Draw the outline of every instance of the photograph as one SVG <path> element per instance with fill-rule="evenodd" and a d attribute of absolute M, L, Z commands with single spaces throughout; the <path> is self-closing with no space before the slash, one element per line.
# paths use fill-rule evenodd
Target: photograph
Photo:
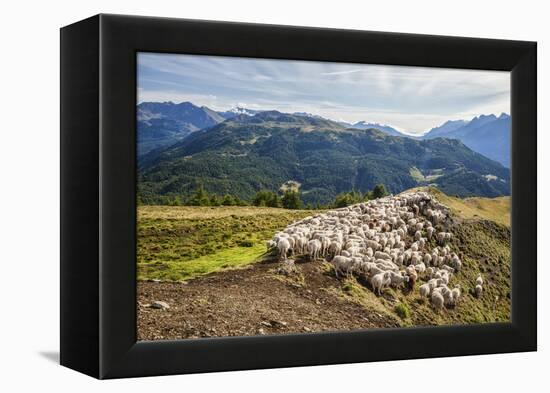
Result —
<path fill-rule="evenodd" d="M 145 341 L 352 331 L 357 330 L 501 323 L 511 322 L 511 72 L 501 71 L 144 52 L 136 53 L 136 187 L 137 339 Z"/>

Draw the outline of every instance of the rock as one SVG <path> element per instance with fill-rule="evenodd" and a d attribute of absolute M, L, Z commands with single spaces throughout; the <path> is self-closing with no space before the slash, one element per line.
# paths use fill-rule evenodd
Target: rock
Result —
<path fill-rule="evenodd" d="M 267 327 L 271 327 L 273 326 L 272 323 L 266 321 L 262 321 L 260 324 L 265 326 Z"/>
<path fill-rule="evenodd" d="M 258 330 L 258 334 L 263 335 L 265 335 L 265 332 L 263 328 L 261 328 Z"/>
<path fill-rule="evenodd" d="M 165 310 L 170 308 L 170 307 L 167 302 L 161 301 L 155 301 L 151 303 L 150 307 L 156 309 L 160 309 Z"/>

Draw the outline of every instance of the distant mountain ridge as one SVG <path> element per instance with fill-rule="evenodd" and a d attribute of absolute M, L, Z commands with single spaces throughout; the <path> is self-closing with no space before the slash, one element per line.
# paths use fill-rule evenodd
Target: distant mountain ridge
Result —
<path fill-rule="evenodd" d="M 433 128 L 420 137 L 428 138 L 439 137 L 444 137 L 444 135 L 454 131 L 468 124 L 468 121 L 462 120 L 450 120 L 437 127 Z"/>
<path fill-rule="evenodd" d="M 199 107 L 189 102 L 184 102 L 177 104 L 170 102 L 142 102 L 137 107 L 137 127 L 138 155 L 144 154 L 156 148 L 167 146 L 181 140 L 191 133 L 195 131 L 215 125 L 225 120 L 220 114 L 205 107 Z"/>
<path fill-rule="evenodd" d="M 410 136 L 400 132 L 394 128 L 388 125 L 383 125 L 376 123 L 370 123 L 365 121 L 361 121 L 351 125 L 351 128 L 362 129 L 376 129 L 381 131 L 389 135 L 395 136 L 406 137 L 410 137 Z"/>
<path fill-rule="evenodd" d="M 144 102 L 137 105 L 137 117 L 138 155 L 141 156 L 155 149 L 168 146 L 182 140 L 192 133 L 202 129 L 214 126 L 224 121 L 240 116 L 253 117 L 261 113 L 273 111 L 248 109 L 243 107 L 238 107 L 225 111 L 216 111 L 204 106 L 200 107 L 188 102 L 184 102 L 177 104 L 170 102 Z M 497 117 L 493 115 L 481 115 L 469 121 L 463 120 L 450 120 L 420 136 L 414 136 L 406 134 L 389 125 L 385 125 L 364 121 L 360 121 L 352 124 L 342 121 L 334 121 L 315 114 L 303 112 L 296 112 L 290 115 L 298 117 L 329 121 L 344 128 L 350 128 L 362 130 L 369 129 L 376 129 L 388 135 L 425 140 L 440 137 L 458 139 L 473 150 L 501 163 L 506 167 L 510 167 L 510 116 L 504 113 Z"/>
<path fill-rule="evenodd" d="M 457 139 L 473 150 L 482 154 L 487 157 L 499 162 L 506 167 L 510 168 L 511 130 L 511 117 L 507 114 L 503 113 L 498 117 L 494 115 L 483 115 L 476 117 L 469 122 L 459 121 L 446 122 L 442 126 L 434 128 L 420 138 L 426 140 L 440 137 Z"/>
<path fill-rule="evenodd" d="M 349 128 L 330 120 L 266 110 L 253 116 L 241 114 L 218 124 L 192 133 L 182 140 L 170 146 L 154 150 L 139 159 L 139 196 L 150 203 L 156 203 L 164 197 L 189 197 L 200 184 L 210 193 L 221 195 L 229 194 L 249 201 L 257 191 L 264 189 L 279 191 L 282 186 L 290 181 L 298 183 L 305 203 L 329 203 L 339 193 L 353 190 L 364 192 L 383 182 L 393 194 L 416 186 L 434 184 L 446 193 L 463 196 L 489 196 L 510 195 L 510 172 L 501 165 L 471 150 L 458 140 L 441 138 L 422 140 L 392 136 L 375 129 L 364 130 Z"/>

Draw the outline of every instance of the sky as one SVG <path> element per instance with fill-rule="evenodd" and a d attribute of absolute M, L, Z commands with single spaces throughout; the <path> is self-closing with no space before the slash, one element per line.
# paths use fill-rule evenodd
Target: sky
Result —
<path fill-rule="evenodd" d="M 265 59 L 194 55 L 138 53 L 138 102 L 155 101 L 161 102 L 170 101 L 177 103 L 187 101 L 219 111 L 240 107 L 263 110 L 277 110 L 283 112 L 306 112 L 322 116 L 333 120 L 353 123 L 361 121 L 390 125 L 403 132 L 411 134 L 422 134 L 448 120 L 471 119 L 482 114 L 492 114 L 510 113 L 510 72 L 447 69 L 437 68 Z"/>

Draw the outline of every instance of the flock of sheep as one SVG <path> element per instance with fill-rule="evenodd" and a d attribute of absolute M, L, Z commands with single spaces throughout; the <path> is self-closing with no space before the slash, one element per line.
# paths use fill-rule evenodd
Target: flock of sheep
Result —
<path fill-rule="evenodd" d="M 459 273 L 463 263 L 457 254 L 451 251 L 449 244 L 453 235 L 445 229 L 449 227 L 449 210 L 427 192 L 410 192 L 394 196 L 390 196 L 329 211 L 294 222 L 273 236 L 267 245 L 268 249 L 276 249 L 280 259 L 284 264 L 293 266 L 293 260 L 288 256 L 307 255 L 313 260 L 325 259 L 332 264 L 336 277 L 357 275 L 369 282 L 375 294 L 380 295 L 385 288 L 407 286 L 413 291 L 420 276 L 427 282 L 418 287 L 421 296 L 429 298 L 435 309 L 456 305 L 461 295 L 460 286 L 448 287 L 453 274 Z M 480 275 L 476 281 L 475 292 L 478 297 L 482 294 L 483 279 Z"/>

